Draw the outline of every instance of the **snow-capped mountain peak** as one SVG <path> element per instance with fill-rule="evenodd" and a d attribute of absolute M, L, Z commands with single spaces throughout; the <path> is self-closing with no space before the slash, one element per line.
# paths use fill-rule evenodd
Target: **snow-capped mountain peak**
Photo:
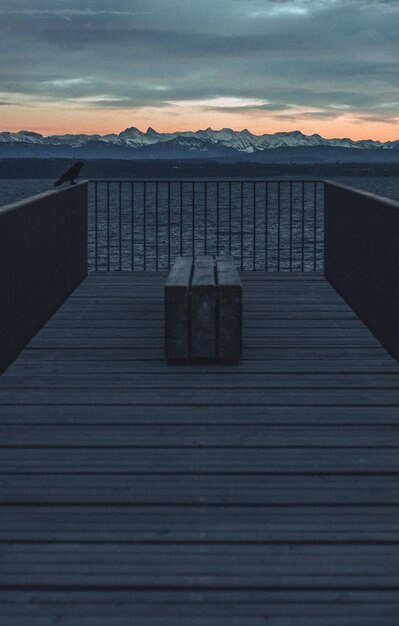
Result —
<path fill-rule="evenodd" d="M 362 150 L 382 149 L 387 150 L 398 149 L 399 140 L 384 142 L 368 139 L 355 141 L 349 138 L 338 138 L 326 139 L 318 134 L 306 135 L 299 130 L 276 132 L 278 133 L 257 135 L 252 133 L 246 128 L 240 131 L 226 127 L 216 130 L 210 128 L 194 131 L 178 131 L 171 133 L 162 133 L 149 126 L 145 132 L 134 126 L 125 129 L 118 134 L 72 134 L 45 136 L 25 129 L 18 132 L 0 132 L 0 141 L 3 153 L 9 147 L 18 145 L 19 154 L 23 146 L 31 146 L 38 150 L 43 147 L 42 151 L 47 153 L 60 152 L 62 147 L 69 149 L 79 149 L 95 156 L 99 151 L 110 150 L 125 151 L 127 158 L 135 152 L 139 151 L 154 155 L 158 149 L 163 155 L 177 150 L 225 155 L 258 153 L 278 148 L 321 147 L 348 148 Z"/>

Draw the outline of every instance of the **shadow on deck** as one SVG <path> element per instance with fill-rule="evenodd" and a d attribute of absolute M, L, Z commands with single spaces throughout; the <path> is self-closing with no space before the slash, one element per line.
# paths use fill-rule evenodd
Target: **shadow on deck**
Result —
<path fill-rule="evenodd" d="M 283 626 L 397 626 L 399 611 L 399 526 L 398 453 L 399 387 L 398 366 L 324 278 L 319 275 L 244 273 L 244 358 L 236 365 L 169 365 L 163 357 L 163 274 L 91 274 L 74 292 L 3 375 L 0 386 L 2 452 L 1 581 L 1 626 L 39 626 L 61 623 L 65 626 L 257 626 L 263 624 Z"/>

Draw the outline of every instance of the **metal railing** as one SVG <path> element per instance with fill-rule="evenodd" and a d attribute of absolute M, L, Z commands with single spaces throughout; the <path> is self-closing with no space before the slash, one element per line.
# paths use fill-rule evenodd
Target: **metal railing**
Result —
<path fill-rule="evenodd" d="M 183 180 L 92 180 L 89 186 L 89 271 L 168 271 L 177 255 L 231 255 L 236 259 L 238 268 L 242 270 L 276 271 L 323 272 L 323 182 L 316 180 Z"/>

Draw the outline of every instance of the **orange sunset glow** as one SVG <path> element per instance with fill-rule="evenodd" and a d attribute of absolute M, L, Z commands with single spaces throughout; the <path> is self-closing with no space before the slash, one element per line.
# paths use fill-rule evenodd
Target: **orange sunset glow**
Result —
<path fill-rule="evenodd" d="M 118 133 L 128 127 L 135 126 L 143 130 L 150 126 L 161 132 L 187 131 L 210 127 L 215 129 L 227 127 L 239 130 L 245 128 L 257 135 L 286 131 L 298 130 L 308 135 L 317 133 L 326 138 L 349 137 L 355 140 L 370 139 L 386 141 L 399 139 L 399 121 L 389 119 L 378 121 L 370 121 L 365 113 L 357 115 L 344 113 L 332 119 L 324 117 L 308 119 L 302 114 L 285 116 L 283 113 L 273 116 L 260 111 L 242 112 L 211 111 L 195 106 L 185 108 L 181 106 L 156 108 L 146 107 L 136 109 L 126 108 L 100 108 L 64 107 L 60 106 L 38 106 L 31 108 L 19 107 L 17 111 L 12 107 L 3 106 L 0 131 L 17 132 L 25 128 L 45 136 L 56 134 L 99 134 Z"/>
<path fill-rule="evenodd" d="M 114 0 L 86 0 L 84 7 L 73 0 L 27 0 L 14 3 L 7 2 L 0 10 L 0 131 L 30 130 L 45 135 L 118 133 L 128 127 L 154 128 L 159 132 L 193 131 L 202 128 L 247 129 L 257 135 L 296 130 L 308 135 L 316 133 L 324 137 L 395 141 L 399 139 L 399 90 L 397 78 L 397 36 L 399 8 L 396 2 L 341 0 L 226 0 L 194 2 L 190 0 Z"/>

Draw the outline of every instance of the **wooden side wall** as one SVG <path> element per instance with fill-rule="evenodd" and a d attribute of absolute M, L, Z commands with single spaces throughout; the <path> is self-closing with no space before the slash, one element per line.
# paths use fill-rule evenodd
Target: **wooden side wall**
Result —
<path fill-rule="evenodd" d="M 371 194 L 333 183 L 325 182 L 325 277 L 348 303 L 359 317 L 394 357 L 399 360 L 399 203 Z"/>
<path fill-rule="evenodd" d="M 58 191 L 50 191 L 4 207 L 0 208 L 0 372 L 3 371 L 87 274 L 87 183 L 84 182 Z"/>

